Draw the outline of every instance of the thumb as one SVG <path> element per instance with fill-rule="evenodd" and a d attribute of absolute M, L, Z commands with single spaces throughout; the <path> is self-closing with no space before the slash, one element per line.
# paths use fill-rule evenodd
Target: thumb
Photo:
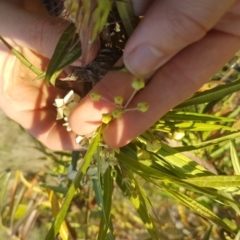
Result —
<path fill-rule="evenodd" d="M 176 0 L 164 1 L 154 1 L 148 9 L 144 17 L 128 41 L 124 53 L 124 62 L 126 67 L 134 74 L 140 76 L 147 76 L 152 73 L 164 64 L 175 55 L 187 46 L 203 38 L 208 31 L 213 28 L 226 12 L 226 11 L 232 7 L 235 1 L 233 0 L 226 1 L 224 0 L 220 0 L 216 6 L 216 0 L 188 1 L 187 0 L 181 1 Z"/>

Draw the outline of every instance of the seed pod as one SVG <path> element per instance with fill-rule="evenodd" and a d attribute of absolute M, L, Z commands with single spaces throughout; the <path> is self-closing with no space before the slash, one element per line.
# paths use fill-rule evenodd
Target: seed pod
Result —
<path fill-rule="evenodd" d="M 65 0 L 64 4 L 69 20 L 73 22 L 76 27 L 76 31 L 80 36 L 82 48 L 82 64 L 85 65 L 88 58 L 88 53 L 91 47 L 91 45 L 97 38 L 107 22 L 107 19 L 112 7 L 112 0 Z"/>

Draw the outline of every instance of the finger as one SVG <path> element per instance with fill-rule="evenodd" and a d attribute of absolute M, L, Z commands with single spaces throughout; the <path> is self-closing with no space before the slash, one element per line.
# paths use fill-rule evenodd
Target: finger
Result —
<path fill-rule="evenodd" d="M 230 7 L 234 4 L 234 0 L 227 1 L 223 0 L 218 1 L 214 0 L 190 1 L 186 0 L 182 1 L 174 0 L 156 0 L 148 9 L 143 19 L 127 43 L 124 53 L 124 63 L 129 70 L 136 75 L 144 76 L 153 72 L 169 60 L 174 55 L 185 47 L 200 39 L 211 29 Z"/>
<path fill-rule="evenodd" d="M 40 109 L 42 110 L 31 112 L 21 112 L 22 117 L 24 121 L 20 123 L 28 132 L 50 149 L 55 150 L 83 150 L 75 141 L 76 137 L 75 133 L 67 131 L 65 126 L 63 126 L 63 121 L 56 121 L 56 112 L 54 111 L 51 112 L 49 109 Z"/>
<path fill-rule="evenodd" d="M 58 41 L 66 27 L 70 23 L 62 19 L 49 16 L 46 16 L 46 14 L 39 14 L 26 11 L 19 5 L 4 1 L 0 1 L 0 22 L 5 24 L 0 24 L 0 32 L 2 37 L 6 40 L 13 46 L 17 45 L 22 47 L 26 47 L 48 58 L 51 58 Z M 99 49 L 99 44 L 97 40 L 92 46 L 90 50 L 88 62 L 92 61 L 95 57 Z M 74 65 L 80 65 L 82 61 L 78 60 Z"/>
<path fill-rule="evenodd" d="M 1 107 L 8 117 L 9 117 L 17 122 L 31 134 L 41 142 L 49 148 L 55 150 L 83 150 L 75 143 L 76 134 L 72 132 L 68 132 L 63 124 L 64 122 L 60 120 L 57 121 L 56 118 L 57 113 L 56 109 L 53 105 L 54 100 L 59 94 L 63 96 L 63 91 L 60 91 L 52 87 L 48 87 L 41 83 L 35 86 L 29 84 L 23 85 L 20 79 L 17 79 L 21 82 L 11 87 L 6 85 L 3 94 L 1 98 Z M 7 89 L 10 88 L 10 91 Z"/>
<path fill-rule="evenodd" d="M 162 67 L 154 76 L 149 83 L 134 99 L 131 104 L 131 106 L 136 106 L 137 102 L 144 101 L 148 102 L 150 107 L 146 113 L 136 112 L 131 112 L 124 114 L 122 118 L 114 122 L 109 126 L 104 134 L 104 140 L 109 146 L 114 148 L 122 146 L 126 144 L 142 133 L 154 124 L 165 113 L 184 100 L 190 97 L 195 92 L 226 62 L 227 62 L 240 47 L 240 31 L 238 36 L 239 37 L 218 32 L 211 32 L 201 41 L 190 46 L 177 55 L 169 62 Z"/>
<path fill-rule="evenodd" d="M 104 137 L 105 142 L 110 146 L 115 148 L 124 145 L 146 130 L 164 114 L 179 103 L 192 95 L 205 82 L 227 62 L 240 47 L 240 31 L 237 27 L 238 21 L 235 21 L 235 25 L 231 22 L 235 27 L 235 35 L 220 33 L 222 32 L 211 32 L 202 40 L 186 48 L 169 62 L 160 69 L 149 83 L 133 100 L 130 107 L 135 107 L 138 102 L 147 101 L 150 106 L 149 110 L 145 113 L 135 112 L 130 112 L 124 113 L 122 118 L 112 122 L 105 132 Z M 103 113 L 109 113 L 115 106 L 103 100 L 93 103 L 88 94 L 70 116 L 69 121 L 73 131 L 81 135 L 87 134 L 95 130 L 101 123 L 101 117 Z M 133 76 L 128 73 L 121 73 L 111 72 L 95 87 L 93 91 L 98 92 L 108 100 L 113 102 L 113 97 L 117 95 L 121 95 L 127 99 L 130 95 L 132 91 L 130 86 Z"/>
<path fill-rule="evenodd" d="M 79 145 L 75 143 L 76 134 L 72 132 L 68 132 L 62 121 L 56 121 L 56 111 L 44 108 L 36 110 L 32 111 L 22 111 L 16 113 L 21 115 L 21 119 L 12 117 L 14 121 L 15 120 L 33 136 L 41 142 L 47 147 L 53 150 L 82 150 Z"/>
<path fill-rule="evenodd" d="M 119 95 L 123 97 L 126 101 L 133 91 L 131 87 L 131 83 L 133 78 L 133 74 L 122 72 L 109 72 L 94 88 L 91 92 L 96 92 L 101 94 L 104 98 L 97 102 L 93 101 L 90 97 L 90 93 L 85 96 L 80 102 L 80 103 L 72 112 L 69 117 L 69 122 L 71 127 L 74 132 L 80 135 L 88 134 L 94 131 L 101 123 L 102 114 L 108 113 L 112 111 L 112 110 L 116 108 L 111 102 L 114 102 L 114 97 Z"/>

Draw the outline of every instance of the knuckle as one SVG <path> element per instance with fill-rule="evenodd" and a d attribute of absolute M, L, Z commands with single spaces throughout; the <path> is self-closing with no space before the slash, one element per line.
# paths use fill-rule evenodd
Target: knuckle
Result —
<path fill-rule="evenodd" d="M 208 30 L 205 26 L 191 16 L 182 12 L 174 12 L 174 13 L 170 15 L 173 16 L 169 19 L 170 25 L 170 31 L 172 31 L 173 37 L 179 41 L 182 41 L 184 45 L 187 45 L 200 39 L 205 36 Z"/>

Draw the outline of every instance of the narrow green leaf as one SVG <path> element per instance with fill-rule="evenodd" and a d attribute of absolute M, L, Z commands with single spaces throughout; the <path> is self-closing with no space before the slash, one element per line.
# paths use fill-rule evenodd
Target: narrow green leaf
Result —
<path fill-rule="evenodd" d="M 72 168 L 75 172 L 76 171 L 77 165 L 78 159 L 79 161 L 80 152 L 78 151 L 72 151 L 72 162 L 71 160 Z"/>
<path fill-rule="evenodd" d="M 46 83 L 50 83 L 51 82 L 54 86 L 56 79 L 63 69 L 63 68 L 67 66 L 76 60 L 81 56 L 81 48 L 79 42 L 79 38 L 77 34 L 75 32 L 75 28 L 74 24 L 71 23 L 65 30 L 62 35 L 56 47 L 53 55 L 51 59 L 46 72 L 45 79 Z"/>
<path fill-rule="evenodd" d="M 239 216 L 240 214 L 240 204 L 239 206 L 238 201 L 235 201 L 231 193 L 229 193 L 223 190 L 224 191 L 219 191 L 220 194 L 227 198 L 231 200 L 232 201 L 227 201 L 227 204 L 229 204 Z"/>
<path fill-rule="evenodd" d="M 235 240 L 240 240 L 240 230 L 239 230 L 234 239 Z"/>
<path fill-rule="evenodd" d="M 219 176 L 212 175 L 214 176 L 210 176 L 198 177 L 190 178 L 183 180 L 185 181 L 200 187 L 205 187 L 218 189 L 225 188 L 240 187 L 240 176 Z"/>
<path fill-rule="evenodd" d="M 146 202 L 146 195 L 131 172 L 130 170 L 124 169 L 122 174 L 118 174 L 118 179 L 117 183 L 120 183 L 120 185 L 125 185 L 124 187 L 120 186 L 120 190 L 124 188 L 126 190 L 123 194 L 127 194 L 135 209 L 139 215 L 141 219 L 152 238 L 157 240 L 158 238 L 158 233 L 155 225 L 150 214 L 149 213 Z"/>
<path fill-rule="evenodd" d="M 158 152 L 153 154 L 152 152 L 151 156 L 152 160 L 157 160 L 156 163 L 159 163 L 158 164 L 161 162 L 164 163 L 159 165 L 165 166 L 170 170 L 176 175 L 181 177 L 184 175 L 185 177 L 189 176 L 202 175 L 210 175 L 212 174 L 208 171 L 206 169 L 179 152 L 173 148 L 167 145 L 162 142 L 161 145 L 162 146 L 160 150 L 158 150 Z M 138 139 L 141 143 L 146 145 L 147 141 L 146 142 L 146 137 L 142 134 Z M 165 163 L 161 160 L 165 160 Z"/>
<path fill-rule="evenodd" d="M 188 131 L 208 131 L 221 130 L 236 131 L 236 129 L 224 125 L 216 124 L 204 123 L 188 122 L 185 122 L 181 123 L 175 124 L 175 127 L 179 129 L 184 129 Z"/>
<path fill-rule="evenodd" d="M 116 1 L 116 5 L 118 10 L 118 12 L 123 24 L 128 36 L 129 38 L 130 36 L 136 27 L 137 23 L 137 19 L 135 15 L 133 10 L 132 3 L 130 0 L 125 0 L 123 1 Z"/>
<path fill-rule="evenodd" d="M 167 183 L 173 183 L 178 186 L 180 187 L 184 187 L 189 190 L 200 194 L 206 195 L 214 199 L 216 199 L 227 202 L 231 202 L 235 204 L 240 205 L 233 200 L 226 197 L 219 193 L 216 189 L 212 188 L 206 188 L 200 187 L 184 180 L 184 179 L 167 174 L 167 172 L 161 171 L 158 169 L 154 169 L 149 166 L 146 166 L 139 162 L 140 161 L 135 160 L 122 152 L 120 152 L 117 156 L 118 160 L 128 169 L 130 169 L 141 177 L 147 181 L 152 183 L 157 186 L 161 188 L 161 186 L 162 182 Z M 206 175 L 204 175 L 207 176 L 207 172 L 209 177 L 213 174 L 206 171 Z M 126 189 L 122 189 L 123 193 L 125 191 L 126 193 Z M 161 181 L 160 183 L 158 182 Z"/>
<path fill-rule="evenodd" d="M 150 167 L 145 165 L 125 154 L 122 151 L 118 154 L 116 154 L 117 158 L 125 167 L 130 169 L 135 172 L 141 176 L 145 176 L 149 178 L 153 178 L 170 181 L 179 181 L 179 178 L 173 176 L 168 174 L 165 172 L 158 169 L 154 169 Z"/>
<path fill-rule="evenodd" d="M 178 191 L 173 191 L 169 188 L 167 187 L 163 187 L 163 190 L 174 198 L 200 215 L 205 218 L 212 221 L 213 222 L 228 231 L 233 232 L 236 230 L 234 229 L 232 229 L 231 226 L 229 226 L 220 218 L 211 211 L 193 199 L 183 194 Z"/>
<path fill-rule="evenodd" d="M 31 63 L 19 52 L 15 49 L 9 44 L 0 36 L 0 39 L 9 50 L 19 59 L 21 63 L 34 72 L 35 74 L 40 75 L 42 74 L 42 71 L 37 68 Z"/>
<path fill-rule="evenodd" d="M 156 154 L 156 156 L 160 156 L 161 157 L 167 162 L 172 165 L 176 172 L 181 172 L 185 174 L 185 176 L 190 176 L 188 175 L 194 176 L 207 175 L 211 175 L 211 173 L 201 166 L 184 155 L 180 153 L 174 149 L 163 143 L 162 142 L 162 147 Z"/>
<path fill-rule="evenodd" d="M 56 193 L 60 193 L 64 195 L 66 195 L 68 191 L 68 189 L 64 187 L 58 186 L 47 185 L 43 184 L 42 186 L 41 184 L 41 187 L 50 189 L 54 191 Z"/>
<path fill-rule="evenodd" d="M 96 135 L 93 138 L 90 144 L 87 152 L 84 158 L 84 162 L 78 172 L 76 177 L 70 187 L 67 194 L 62 206 L 57 216 L 53 222 L 51 227 L 45 239 L 46 240 L 54 240 L 59 231 L 61 225 L 64 220 L 67 213 L 69 207 L 74 196 L 76 189 L 78 189 L 80 182 L 88 167 L 97 148 L 98 147 L 101 136 L 101 128 L 97 131 Z"/>
<path fill-rule="evenodd" d="M 103 183 L 103 193 L 101 207 L 102 205 L 102 215 L 100 223 L 99 231 L 98 236 L 98 240 L 106 239 L 107 238 L 108 240 L 115 239 L 113 235 L 113 232 L 111 218 L 112 196 L 113 192 L 113 180 L 111 176 L 111 170 L 109 167 L 104 174 Z"/>
<path fill-rule="evenodd" d="M 240 90 L 240 80 L 239 80 L 234 81 L 234 82 L 220 86 L 217 87 L 200 93 L 195 94 L 193 97 L 187 100 L 175 107 L 175 109 L 180 108 L 187 107 L 193 105 L 205 103 L 220 99 L 232 93 Z"/>
<path fill-rule="evenodd" d="M 236 131 L 236 129 L 224 125 L 209 123 L 202 123 L 190 121 L 186 122 L 180 122 L 182 123 L 174 122 L 159 122 L 152 127 L 153 130 L 160 131 L 164 130 L 167 131 L 171 131 L 177 129 L 179 129 L 189 131 L 195 131 L 193 132 L 200 131 L 212 131 L 219 130 Z"/>
<path fill-rule="evenodd" d="M 237 152 L 236 147 L 235 140 L 231 140 L 233 141 L 230 141 L 230 151 L 232 164 L 234 169 L 234 172 L 236 175 L 240 175 L 240 162 Z"/>
<path fill-rule="evenodd" d="M 232 122 L 236 121 L 236 119 L 225 117 L 220 117 L 208 114 L 195 113 L 191 112 L 170 111 L 161 118 L 161 120 L 165 120 L 170 121 L 170 120 L 181 121 L 215 121 L 228 122 Z"/>
<path fill-rule="evenodd" d="M 214 226 L 210 225 L 205 234 L 202 240 L 210 240 L 211 236 L 212 228 Z"/>
<path fill-rule="evenodd" d="M 46 74 L 46 71 L 45 71 L 40 74 L 35 78 L 33 79 L 36 80 L 44 79 Z"/>
<path fill-rule="evenodd" d="M 222 143 L 223 142 L 232 140 L 237 138 L 240 137 L 240 131 L 232 133 L 230 133 L 220 137 L 213 139 L 209 140 L 211 141 L 206 141 L 202 142 L 192 145 L 180 147 L 175 147 L 174 149 L 179 152 L 190 151 L 199 149 L 210 146 Z"/>

